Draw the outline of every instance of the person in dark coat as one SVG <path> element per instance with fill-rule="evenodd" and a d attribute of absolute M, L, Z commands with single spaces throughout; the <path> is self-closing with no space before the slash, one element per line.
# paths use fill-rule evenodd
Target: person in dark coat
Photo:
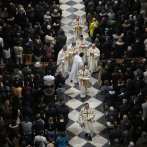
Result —
<path fill-rule="evenodd" d="M 118 84 L 115 88 L 115 92 L 116 91 L 118 95 L 125 92 L 124 90 L 125 86 L 122 80 L 120 79 L 118 80 Z M 123 87 L 123 92 L 122 90 Z"/>
<path fill-rule="evenodd" d="M 54 104 L 55 100 L 54 89 L 49 86 L 45 86 L 47 87 L 43 90 L 44 98 L 44 103 L 49 104 L 51 102 L 53 102 Z"/>
<path fill-rule="evenodd" d="M 56 119 L 55 121 L 56 113 L 56 109 L 55 111 L 53 103 L 50 103 L 49 105 L 49 109 L 45 110 L 45 117 L 48 121 L 49 117 L 53 117 L 55 123 Z"/>
<path fill-rule="evenodd" d="M 128 24 L 132 25 L 131 26 L 131 29 L 133 29 L 135 25 L 135 20 L 133 19 L 133 15 L 129 15 L 129 19 L 127 20 Z"/>
<path fill-rule="evenodd" d="M 33 72 L 34 76 L 37 74 L 41 75 L 42 78 L 43 76 L 43 70 L 40 66 L 40 63 L 38 62 L 37 61 L 34 65 Z"/>
<path fill-rule="evenodd" d="M 141 3 L 139 0 L 135 0 L 135 2 L 132 7 L 132 9 L 131 7 L 132 12 L 137 11 L 138 15 L 139 13 L 140 15 Z"/>
<path fill-rule="evenodd" d="M 111 41 L 109 36 L 107 37 L 106 38 L 106 42 L 104 42 L 103 47 L 104 54 L 105 60 L 112 58 L 111 57 L 112 45 L 112 41 Z"/>
<path fill-rule="evenodd" d="M 36 42 L 34 46 L 34 52 L 36 56 L 37 57 L 39 62 L 41 62 L 41 57 L 43 50 L 43 46 L 37 38 L 36 41 Z"/>
<path fill-rule="evenodd" d="M 131 46 L 133 42 L 133 38 L 132 31 L 130 30 L 128 30 L 125 38 L 124 39 L 124 50 L 127 50 L 128 46 Z"/>
<path fill-rule="evenodd" d="M 32 70 L 30 69 L 28 64 L 26 63 L 24 68 L 22 70 L 24 77 L 28 75 L 31 75 L 32 74 Z"/>
<path fill-rule="evenodd" d="M 57 62 L 58 53 L 59 53 L 62 48 L 62 47 L 57 40 L 56 43 L 54 46 L 54 62 Z"/>
<path fill-rule="evenodd" d="M 141 55 L 142 49 L 142 45 L 140 41 L 138 40 L 140 39 L 136 39 L 135 43 L 133 45 L 134 48 L 133 48 L 135 56 L 136 57 L 140 57 Z"/>
<path fill-rule="evenodd" d="M 123 74 L 117 71 L 120 69 L 116 66 L 114 69 L 116 71 L 112 74 L 113 86 L 114 87 L 116 87 L 118 83 L 118 82 L 119 79 L 123 80 Z"/>
<path fill-rule="evenodd" d="M 102 17 L 102 19 L 99 25 L 100 31 L 100 35 L 104 35 L 105 33 L 105 29 L 107 25 L 107 22 L 105 17 Z"/>
<path fill-rule="evenodd" d="M 140 90 L 144 88 L 144 80 L 143 82 L 142 77 L 138 76 L 137 77 L 137 81 L 135 83 L 135 94 L 137 97 L 140 92 Z"/>
<path fill-rule="evenodd" d="M 123 106 L 122 104 L 119 108 L 120 115 L 120 119 L 123 119 L 123 115 L 125 115 L 126 114 L 127 116 L 130 109 L 130 107 L 126 99 L 123 99 Z"/>
<path fill-rule="evenodd" d="M 108 66 L 105 67 L 105 71 L 106 72 L 102 73 L 101 77 L 102 83 L 102 85 L 104 85 L 104 81 L 107 80 L 108 80 L 111 85 L 111 78 L 112 80 L 111 76 L 111 72 L 109 72 L 108 67 Z"/>
<path fill-rule="evenodd" d="M 131 23 L 130 25 L 126 19 L 123 24 L 122 24 L 124 36 L 126 36 L 128 31 L 128 29 L 129 31 L 131 27 Z"/>
<path fill-rule="evenodd" d="M 146 132 L 142 132 L 142 137 L 139 138 L 136 144 L 136 147 L 145 147 L 147 143 L 147 133 Z"/>
<path fill-rule="evenodd" d="M 52 71 L 51 75 L 54 76 L 55 76 L 56 68 L 53 64 L 53 60 L 51 59 L 50 58 L 49 63 L 46 67 L 45 65 L 45 71 L 46 75 L 49 69 L 50 70 Z"/>
<path fill-rule="evenodd" d="M 118 121 L 118 110 L 113 107 L 108 108 L 110 109 L 108 113 L 106 114 L 107 122 L 109 120 L 110 116 L 113 116 L 115 119 L 115 121 Z"/>
<path fill-rule="evenodd" d="M 119 8 L 118 1 L 115 1 L 114 5 L 112 5 L 113 12 L 116 14 Z"/>
<path fill-rule="evenodd" d="M 67 37 L 64 32 L 65 31 L 61 31 L 61 34 L 57 36 L 56 40 L 57 40 L 59 44 L 63 47 L 66 43 L 67 39 Z"/>
<path fill-rule="evenodd" d="M 116 107 L 116 103 L 118 96 L 114 90 L 112 86 L 110 87 L 110 91 L 106 94 L 104 98 L 107 106 L 107 108 L 108 110 L 111 106 Z"/>
<path fill-rule="evenodd" d="M 28 117 L 30 122 L 34 121 L 33 120 L 33 116 L 34 116 L 33 110 L 29 107 L 30 103 L 31 102 L 26 101 L 28 102 L 25 102 L 25 108 L 24 106 L 21 110 L 21 112 L 24 118 L 26 115 Z"/>
<path fill-rule="evenodd" d="M 115 49 L 114 53 L 116 58 L 121 58 L 123 56 L 124 52 L 124 43 L 122 39 L 120 37 L 116 43 Z"/>
<path fill-rule="evenodd" d="M 59 105 L 61 106 L 56 109 L 57 111 L 57 116 L 58 120 L 59 120 L 61 113 L 64 117 L 64 121 L 67 123 L 68 123 L 68 119 L 69 109 L 65 104 L 66 102 L 64 99 L 61 103 L 63 104 Z"/>
<path fill-rule="evenodd" d="M 117 128 L 118 126 L 115 122 L 114 127 L 114 129 L 112 130 L 110 130 L 109 134 L 110 144 L 111 146 L 114 145 L 114 141 L 117 137 L 117 139 L 121 139 L 122 135 L 122 130 L 121 130 Z"/>
<path fill-rule="evenodd" d="M 127 94 L 126 96 L 125 89 L 123 88 L 121 88 L 120 92 L 121 90 L 121 93 L 118 97 L 118 106 L 119 108 L 122 104 L 123 106 L 123 99 L 128 99 Z"/>
<path fill-rule="evenodd" d="M 40 2 L 36 5 L 35 10 L 35 11 L 40 10 L 40 12 L 44 13 L 44 10 L 42 6 L 42 2 Z"/>
<path fill-rule="evenodd" d="M 52 24 L 54 24 L 56 22 L 58 22 L 56 21 L 61 19 L 60 12 L 59 14 L 57 9 L 54 9 L 54 11 L 51 15 L 52 19 Z"/>
<path fill-rule="evenodd" d="M 128 46 L 127 52 L 125 56 L 127 58 L 134 58 L 134 51 L 133 51 L 131 46 Z"/>

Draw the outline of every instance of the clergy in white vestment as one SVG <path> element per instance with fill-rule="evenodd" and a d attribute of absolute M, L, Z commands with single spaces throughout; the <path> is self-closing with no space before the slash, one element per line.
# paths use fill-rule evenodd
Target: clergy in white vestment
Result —
<path fill-rule="evenodd" d="M 73 82 L 74 83 L 78 83 L 78 72 L 84 64 L 82 58 L 84 55 L 83 51 L 82 53 L 78 54 L 80 55 L 75 55 L 74 58 L 73 64 L 71 72 L 69 76 L 69 80 Z"/>
<path fill-rule="evenodd" d="M 64 77 L 65 79 L 68 75 L 69 70 L 68 66 L 68 63 L 69 55 L 67 51 L 67 47 L 68 46 L 64 45 L 60 52 L 59 51 L 57 62 L 57 68 L 58 66 L 57 71 L 58 73 L 60 71 Z"/>
<path fill-rule="evenodd" d="M 94 123 L 95 111 L 94 109 L 89 107 L 89 103 L 85 103 L 84 105 L 85 107 L 81 109 L 78 119 L 78 123 L 79 123 L 83 130 L 84 132 L 85 130 L 85 136 L 90 138 L 88 139 L 91 141 L 92 141 L 92 137 L 94 130 L 94 126 L 93 128 Z"/>
<path fill-rule="evenodd" d="M 80 35 L 82 35 L 84 23 L 83 22 L 78 15 L 76 18 L 72 23 L 73 32 L 75 37 L 75 41 L 79 40 Z"/>
<path fill-rule="evenodd" d="M 69 59 L 69 64 L 68 62 L 69 66 L 69 70 L 71 70 L 73 64 L 73 60 L 75 55 L 80 55 L 78 54 L 79 50 L 78 46 L 77 46 L 75 41 L 73 41 L 72 44 L 71 43 L 68 47 Z"/>
<path fill-rule="evenodd" d="M 91 81 L 91 77 L 90 73 L 87 69 L 86 70 L 84 66 L 82 66 L 81 70 L 78 71 L 79 86 L 80 92 L 80 98 L 81 96 L 82 100 L 85 100 L 82 98 L 86 97 L 86 93 L 87 89 L 91 87 L 92 85 Z"/>
<path fill-rule="evenodd" d="M 92 44 L 92 47 L 87 50 L 87 54 L 88 62 L 89 72 L 90 70 L 92 74 L 94 72 L 97 71 L 99 58 L 100 58 L 100 50 L 94 45 L 96 44 Z"/>
<path fill-rule="evenodd" d="M 79 48 L 79 53 L 83 52 L 84 53 L 84 57 L 83 55 L 82 59 L 84 63 L 84 65 L 87 59 L 87 49 L 88 45 L 87 41 L 83 39 L 83 35 L 80 35 L 80 39 L 77 41 L 77 45 Z"/>

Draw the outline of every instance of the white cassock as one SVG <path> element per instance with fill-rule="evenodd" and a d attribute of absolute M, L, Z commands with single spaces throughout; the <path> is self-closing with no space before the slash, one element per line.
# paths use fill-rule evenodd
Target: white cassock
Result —
<path fill-rule="evenodd" d="M 100 51 L 96 46 L 94 49 L 90 48 L 87 50 L 88 63 L 89 71 L 93 72 L 96 71 L 97 71 L 99 58 L 100 58 Z M 93 55 L 89 55 L 92 53 L 93 53 Z"/>
<path fill-rule="evenodd" d="M 82 35 L 84 23 L 83 22 L 80 18 L 78 22 L 76 18 L 72 23 L 73 31 L 75 37 L 75 41 L 79 40 L 80 35 Z"/>
<path fill-rule="evenodd" d="M 69 70 L 71 70 L 72 69 L 73 61 L 75 55 L 78 55 L 79 50 L 77 45 L 73 46 L 70 44 L 68 47 L 69 61 L 68 59 L 69 63 L 68 62 L 69 66 Z"/>
<path fill-rule="evenodd" d="M 87 133 L 91 135 L 91 137 L 94 131 L 93 122 L 94 124 L 95 110 L 92 108 L 90 108 L 86 109 L 85 107 L 81 109 L 78 119 L 78 123 L 80 124 L 84 124 L 82 126 L 83 132 L 84 130 L 86 134 Z M 90 122 L 89 120 L 88 122 L 87 118 L 91 118 Z"/>
<path fill-rule="evenodd" d="M 82 51 L 84 54 L 84 56 L 82 58 L 83 62 L 85 63 L 87 59 L 87 49 L 88 45 L 87 41 L 83 40 L 78 39 L 80 40 L 77 41 L 77 45 L 79 48 L 79 53 L 78 53 L 79 55 Z"/>
<path fill-rule="evenodd" d="M 57 72 L 61 71 L 62 75 L 66 78 L 68 75 L 69 70 L 68 65 L 68 58 L 66 59 L 65 57 L 69 57 L 69 56 L 68 52 L 63 50 L 62 48 L 58 55 L 57 63 L 58 69 L 57 67 Z"/>
<path fill-rule="evenodd" d="M 69 76 L 69 80 L 72 80 L 74 84 L 75 83 L 78 83 L 78 72 L 84 64 L 83 63 L 82 59 L 79 55 L 75 55 L 74 58 L 73 64 L 71 72 Z"/>
<path fill-rule="evenodd" d="M 80 94 L 81 98 L 83 98 L 87 95 L 86 94 L 87 89 L 91 87 L 92 85 L 90 72 L 89 72 L 86 68 L 84 72 L 81 68 L 81 70 L 79 70 L 78 74 L 79 84 Z"/>

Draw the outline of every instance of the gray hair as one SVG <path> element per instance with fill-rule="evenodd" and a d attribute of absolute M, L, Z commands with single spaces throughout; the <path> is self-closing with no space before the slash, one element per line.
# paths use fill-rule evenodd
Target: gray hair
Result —
<path fill-rule="evenodd" d="M 67 46 L 65 45 L 64 44 L 63 49 L 67 49 Z"/>

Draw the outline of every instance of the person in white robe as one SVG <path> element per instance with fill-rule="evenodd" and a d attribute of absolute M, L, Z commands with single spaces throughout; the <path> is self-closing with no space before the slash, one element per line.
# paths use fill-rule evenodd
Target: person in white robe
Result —
<path fill-rule="evenodd" d="M 82 35 L 84 23 L 83 22 L 78 15 L 76 18 L 72 23 L 73 32 L 75 37 L 75 41 L 79 40 L 80 35 Z"/>
<path fill-rule="evenodd" d="M 88 139 L 91 141 L 92 141 L 92 137 L 94 130 L 94 126 L 93 128 L 94 123 L 95 111 L 94 109 L 89 107 L 89 103 L 85 103 L 84 105 L 85 107 L 81 109 L 78 119 L 78 122 L 82 128 L 85 133 L 85 136 L 90 138 Z"/>
<path fill-rule="evenodd" d="M 79 55 L 75 55 L 74 58 L 73 64 L 71 72 L 69 76 L 69 80 L 73 82 L 74 83 L 78 83 L 78 72 L 84 64 L 82 58 L 84 55 L 84 53 L 80 53 Z"/>
<path fill-rule="evenodd" d="M 85 96 L 86 98 L 86 93 L 87 89 L 91 87 L 92 85 L 90 72 L 86 69 L 85 68 L 83 65 L 80 71 L 79 69 L 78 76 L 79 82 L 80 96 L 82 99 L 83 101 L 84 99 Z"/>
<path fill-rule="evenodd" d="M 90 70 L 92 74 L 93 72 L 97 71 L 98 66 L 98 62 L 100 58 L 100 50 L 94 45 L 96 44 L 92 44 L 92 47 L 87 50 L 87 54 L 88 62 L 89 72 Z"/>
<path fill-rule="evenodd" d="M 79 54 L 79 50 L 78 46 L 77 46 L 75 41 L 73 41 L 72 44 L 71 43 L 68 47 L 69 59 L 69 70 L 71 70 L 72 69 L 73 61 L 75 55 L 79 55 L 78 52 Z"/>
<path fill-rule="evenodd" d="M 64 77 L 65 79 L 68 75 L 69 69 L 68 67 L 68 63 L 69 55 L 67 51 L 67 47 L 68 46 L 64 45 L 60 52 L 59 51 L 57 62 L 57 73 L 60 71 Z"/>
<path fill-rule="evenodd" d="M 88 42 L 87 41 L 83 39 L 83 35 L 80 35 L 80 39 L 77 41 L 77 45 L 79 48 L 79 53 L 83 52 L 84 53 L 84 57 L 83 55 L 82 59 L 85 65 L 87 58 L 87 52 Z"/>

